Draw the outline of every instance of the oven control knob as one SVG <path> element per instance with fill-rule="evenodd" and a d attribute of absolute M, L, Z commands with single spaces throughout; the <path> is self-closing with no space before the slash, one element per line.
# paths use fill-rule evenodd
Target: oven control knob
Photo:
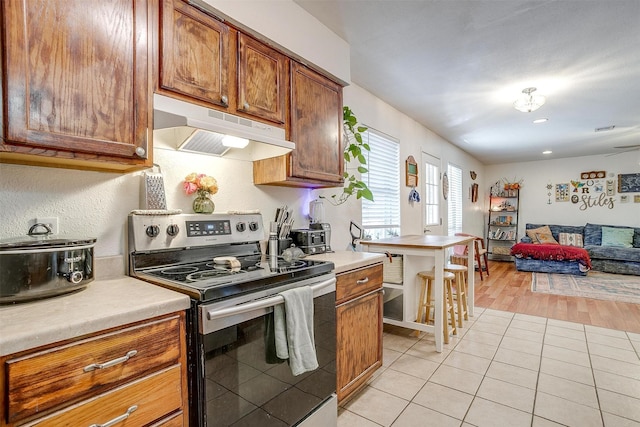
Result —
<path fill-rule="evenodd" d="M 65 275 L 68 281 L 74 284 L 76 284 L 80 283 L 83 279 L 83 272 L 81 271 L 74 271 Z"/>
<path fill-rule="evenodd" d="M 246 228 L 246 226 L 244 222 L 239 222 L 238 224 L 237 222 L 236 228 L 238 232 L 244 232 Z"/>
<path fill-rule="evenodd" d="M 149 237 L 153 238 L 157 237 L 160 233 L 160 229 L 158 225 L 149 225 L 146 229 L 146 233 Z"/>
<path fill-rule="evenodd" d="M 168 235 L 173 237 L 177 235 L 179 232 L 179 228 L 177 224 L 172 224 L 168 226 L 166 231 Z"/>
<path fill-rule="evenodd" d="M 250 231 L 257 231 L 259 227 L 259 226 L 257 222 L 249 222 L 248 226 Z"/>

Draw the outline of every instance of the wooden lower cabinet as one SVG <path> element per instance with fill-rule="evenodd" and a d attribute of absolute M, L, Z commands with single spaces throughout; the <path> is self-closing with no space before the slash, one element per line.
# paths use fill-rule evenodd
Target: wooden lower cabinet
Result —
<path fill-rule="evenodd" d="M 373 266 L 355 270 L 338 275 L 336 289 L 337 357 L 337 392 L 339 402 L 347 399 L 350 395 L 363 386 L 375 371 L 382 366 L 383 295 L 382 284 L 382 263 Z"/>
<path fill-rule="evenodd" d="M 0 426 L 28 425 L 49 426 L 72 425 L 109 425 L 112 420 L 126 421 L 125 425 L 187 426 L 186 340 L 184 311 L 170 315 L 132 324 L 79 339 L 4 357 L 2 361 L 2 376 L 4 383 L 0 382 L 3 402 Z"/>

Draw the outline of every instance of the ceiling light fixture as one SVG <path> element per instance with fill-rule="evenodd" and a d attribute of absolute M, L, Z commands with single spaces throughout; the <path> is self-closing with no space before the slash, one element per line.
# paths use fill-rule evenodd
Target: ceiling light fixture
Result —
<path fill-rule="evenodd" d="M 548 118 L 541 118 L 533 120 L 533 123 L 536 124 L 543 123 L 548 121 Z"/>
<path fill-rule="evenodd" d="M 541 153 L 547 155 L 552 153 L 552 151 L 550 150 L 545 150 L 547 151 L 544 151 Z"/>
<path fill-rule="evenodd" d="M 546 101 L 546 97 L 539 95 L 533 95 L 531 94 L 537 90 L 535 87 L 530 87 L 522 90 L 522 94 L 513 104 L 515 109 L 522 112 L 531 112 L 536 110 L 542 106 Z"/>

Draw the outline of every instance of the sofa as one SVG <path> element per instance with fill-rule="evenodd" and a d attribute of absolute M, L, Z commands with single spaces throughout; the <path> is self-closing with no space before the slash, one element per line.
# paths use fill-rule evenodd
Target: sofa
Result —
<path fill-rule="evenodd" d="M 576 226 L 532 224 L 526 224 L 527 235 L 518 243 L 512 247 L 511 253 L 515 258 L 516 269 L 520 271 L 528 271 L 585 275 L 591 269 L 604 272 L 634 275 L 640 275 L 640 228 L 615 225 L 608 225 L 587 223 L 583 226 Z M 544 230 L 550 230 L 550 237 Z"/>

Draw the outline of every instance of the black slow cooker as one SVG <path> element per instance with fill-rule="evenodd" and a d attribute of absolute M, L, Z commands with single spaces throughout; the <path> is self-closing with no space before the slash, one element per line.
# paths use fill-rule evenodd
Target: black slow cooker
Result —
<path fill-rule="evenodd" d="M 94 279 L 94 263 L 93 250 L 96 238 L 76 238 L 51 234 L 51 229 L 44 224 L 35 224 L 30 229 L 28 235 L 0 240 L 0 304 L 23 302 L 60 295 L 84 288 Z"/>

